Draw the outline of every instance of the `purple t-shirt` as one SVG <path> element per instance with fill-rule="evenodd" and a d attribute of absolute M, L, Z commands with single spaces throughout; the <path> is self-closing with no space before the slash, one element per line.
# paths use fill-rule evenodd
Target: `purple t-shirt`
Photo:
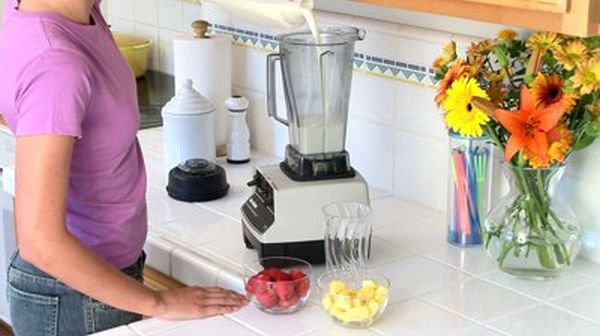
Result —
<path fill-rule="evenodd" d="M 141 253 L 147 231 L 147 218 L 145 197 L 146 183 L 145 167 L 136 134 L 139 124 L 135 78 L 129 66 L 122 57 L 100 12 L 98 1 L 93 7 L 90 25 L 77 24 L 58 14 L 42 12 L 23 12 L 16 9 L 18 0 L 8 0 L 4 15 L 4 29 L 0 37 L 0 108 L 9 127 L 17 137 L 47 134 L 71 136 L 76 138 L 70 171 L 67 212 L 67 229 L 84 244 L 117 268 L 124 268 L 134 263 Z M 53 197 L 52 191 L 48 191 L 48 197 Z"/>

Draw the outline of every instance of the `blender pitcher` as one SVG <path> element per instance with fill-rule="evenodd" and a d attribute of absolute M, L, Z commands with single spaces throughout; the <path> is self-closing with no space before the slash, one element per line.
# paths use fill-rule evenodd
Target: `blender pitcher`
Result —
<path fill-rule="evenodd" d="M 290 142 L 286 149 L 286 157 L 281 166 L 284 172 L 294 180 L 317 180 L 348 177 L 354 176 L 354 172 L 350 165 L 349 156 L 345 149 L 346 131 L 352 75 L 355 42 L 364 38 L 364 31 L 349 27 L 333 27 L 320 30 L 317 40 L 310 32 L 300 32 L 280 36 L 280 53 L 268 55 L 267 80 L 268 113 L 271 117 L 287 126 Z M 287 110 L 287 118 L 280 117 L 277 112 L 275 70 L 277 61 L 281 64 L 284 91 Z"/>

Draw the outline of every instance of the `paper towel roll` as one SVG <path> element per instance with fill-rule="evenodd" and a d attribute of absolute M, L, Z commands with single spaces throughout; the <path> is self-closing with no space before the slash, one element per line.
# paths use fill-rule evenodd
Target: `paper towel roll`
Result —
<path fill-rule="evenodd" d="M 232 48 L 230 36 L 222 35 L 211 35 L 207 38 L 197 38 L 190 34 L 174 38 L 174 72 L 177 91 L 187 77 L 192 80 L 194 89 L 213 103 L 216 108 L 216 123 L 215 132 L 217 145 L 223 145 L 227 143 L 227 130 L 228 116 L 225 102 L 231 95 L 231 86 Z"/>

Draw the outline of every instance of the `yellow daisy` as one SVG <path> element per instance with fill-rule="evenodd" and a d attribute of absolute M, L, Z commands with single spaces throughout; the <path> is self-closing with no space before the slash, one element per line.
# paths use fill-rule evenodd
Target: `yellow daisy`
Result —
<path fill-rule="evenodd" d="M 527 41 L 527 46 L 534 51 L 538 51 L 543 53 L 549 50 L 557 50 L 560 46 L 561 39 L 556 33 L 550 32 L 538 32 L 529 37 Z"/>
<path fill-rule="evenodd" d="M 513 31 L 515 30 L 507 29 L 503 29 L 505 30 L 500 31 L 497 36 L 499 40 L 505 41 L 509 41 L 515 39 L 517 36 L 517 32 Z"/>
<path fill-rule="evenodd" d="M 585 44 L 580 40 L 576 40 L 574 41 L 568 42 L 565 46 L 554 51 L 554 55 L 558 62 L 563 65 L 566 70 L 573 70 L 577 65 L 581 63 L 587 55 L 588 50 Z"/>
<path fill-rule="evenodd" d="M 456 51 L 456 45 L 455 41 L 451 41 L 446 45 L 445 45 L 442 51 L 442 53 L 438 58 L 434 60 L 432 67 L 435 69 L 438 69 L 449 64 L 451 62 L 456 59 L 457 56 Z"/>
<path fill-rule="evenodd" d="M 480 97 L 489 100 L 487 93 L 480 87 L 475 79 L 463 77 L 454 81 L 447 93 L 447 97 L 444 101 L 443 107 L 446 112 L 445 118 L 447 126 L 461 135 L 470 137 L 483 135 L 483 127 L 490 119 L 484 112 L 475 107 L 472 103 L 473 97 Z"/>
<path fill-rule="evenodd" d="M 577 87 L 582 95 L 590 93 L 593 91 L 600 89 L 600 60 L 596 59 L 592 59 L 585 62 L 578 68 L 574 76 L 571 77 L 571 81 L 573 82 L 573 86 L 577 89 Z"/>

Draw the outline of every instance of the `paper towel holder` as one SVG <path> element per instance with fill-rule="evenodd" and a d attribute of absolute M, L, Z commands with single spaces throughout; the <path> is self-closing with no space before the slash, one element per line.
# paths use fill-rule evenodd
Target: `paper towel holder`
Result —
<path fill-rule="evenodd" d="M 195 38 L 199 38 L 204 39 L 210 38 L 211 37 L 206 35 L 208 30 L 209 22 L 204 20 L 197 20 L 192 22 L 191 26 L 193 30 L 193 34 Z"/>

